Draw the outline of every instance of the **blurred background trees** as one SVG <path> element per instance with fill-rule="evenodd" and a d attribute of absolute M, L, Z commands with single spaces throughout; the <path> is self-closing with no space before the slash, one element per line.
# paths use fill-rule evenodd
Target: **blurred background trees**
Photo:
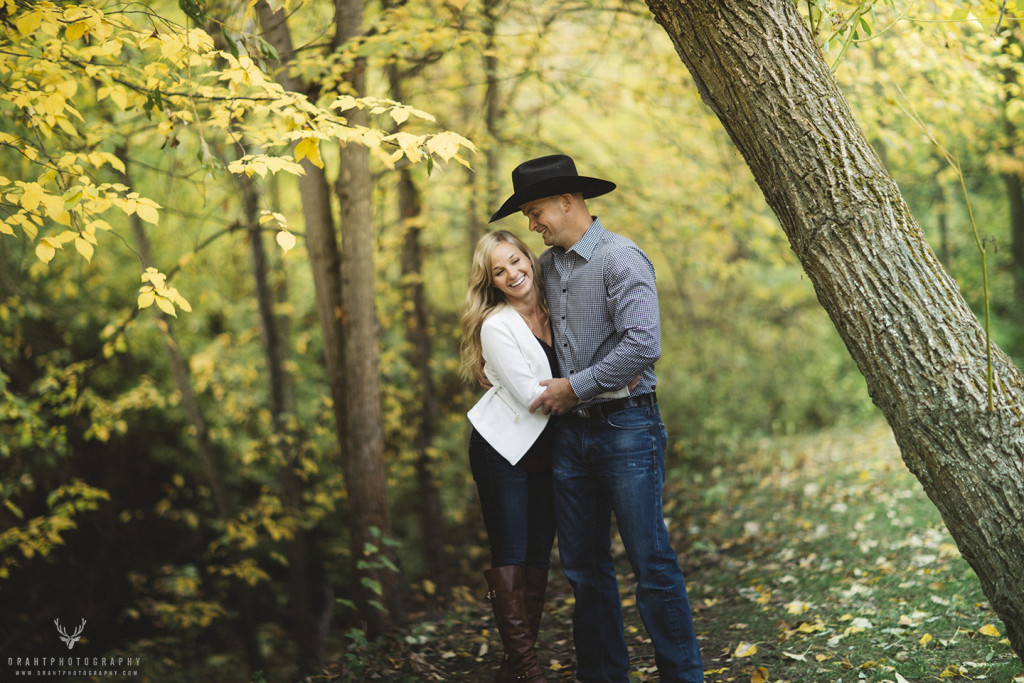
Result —
<path fill-rule="evenodd" d="M 350 639 L 395 627 L 407 610 L 437 609 L 487 561 L 466 454 L 466 411 L 479 391 L 457 380 L 458 319 L 472 246 L 509 190 L 509 172 L 520 160 L 557 151 L 573 155 L 582 173 L 613 179 L 620 189 L 591 206 L 607 226 L 634 239 L 652 255 L 659 275 L 664 337 L 658 394 L 672 443 L 669 466 L 699 471 L 726 465 L 747 439 L 808 431 L 876 415 L 863 382 L 737 152 L 685 73 L 667 37 L 640 2 L 423 1 L 407 3 L 271 5 L 151 3 L 145 13 L 8 2 L 1 10 L 0 175 L 0 593 L 4 610 L 0 652 L 53 652 L 52 619 L 85 619 L 92 652 L 143 654 L 153 675 L 192 667 L 210 677 L 263 670 L 282 676 L 317 669 Z M 807 19 L 860 121 L 945 265 L 980 316 L 985 304 L 984 275 L 960 177 L 985 250 L 994 339 L 1018 361 L 1024 354 L 1024 201 L 1021 194 L 1022 50 L 1014 3 L 837 3 L 816 6 Z M 542 246 L 514 216 L 502 224 Z"/>

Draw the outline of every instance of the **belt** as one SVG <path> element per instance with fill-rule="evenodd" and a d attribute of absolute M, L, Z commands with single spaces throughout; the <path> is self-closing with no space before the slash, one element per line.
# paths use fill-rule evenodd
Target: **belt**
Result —
<path fill-rule="evenodd" d="M 651 392 L 645 394 L 607 401 L 586 406 L 575 410 L 573 414 L 585 418 L 603 419 L 612 413 L 632 407 L 643 406 L 652 406 L 656 404 L 657 400 L 655 392 Z"/>

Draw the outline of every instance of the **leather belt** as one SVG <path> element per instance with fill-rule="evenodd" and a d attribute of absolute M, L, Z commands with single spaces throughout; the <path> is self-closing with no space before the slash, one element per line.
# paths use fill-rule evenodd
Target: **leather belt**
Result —
<path fill-rule="evenodd" d="M 572 414 L 585 418 L 604 419 L 612 413 L 632 407 L 643 406 L 652 406 L 656 404 L 657 400 L 655 391 L 650 393 L 602 402 L 575 409 Z"/>

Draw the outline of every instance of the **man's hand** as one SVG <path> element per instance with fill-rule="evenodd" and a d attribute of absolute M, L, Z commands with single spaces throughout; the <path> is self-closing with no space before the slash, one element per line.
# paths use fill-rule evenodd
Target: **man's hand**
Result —
<path fill-rule="evenodd" d="M 539 383 L 547 389 L 529 407 L 531 413 L 539 410 L 545 414 L 552 415 L 561 415 L 572 409 L 579 401 L 567 378 L 556 378 L 549 380 L 543 380 Z"/>

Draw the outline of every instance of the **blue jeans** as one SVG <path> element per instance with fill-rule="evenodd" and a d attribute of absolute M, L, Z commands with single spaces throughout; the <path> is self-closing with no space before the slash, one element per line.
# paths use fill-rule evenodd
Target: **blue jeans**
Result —
<path fill-rule="evenodd" d="M 471 470 L 476 483 L 491 551 L 491 567 L 512 565 L 525 566 L 547 569 L 550 564 L 550 555 L 555 535 L 552 478 L 549 460 L 550 442 L 545 437 L 514 467 L 482 438 L 475 429 L 471 433 L 469 451 Z"/>
<path fill-rule="evenodd" d="M 655 658 L 661 682 L 703 682 L 703 668 L 684 579 L 663 518 L 664 451 L 667 439 L 657 406 L 628 407 L 602 419 L 564 416 L 554 434 L 553 460 L 557 528 L 562 567 L 577 599 L 572 621 L 579 681 L 609 683 L 628 682 L 629 656 L 624 636 L 618 584 L 611 549 L 611 516 L 614 512 L 619 533 L 637 581 L 636 596 L 637 609 L 655 648 Z"/>

